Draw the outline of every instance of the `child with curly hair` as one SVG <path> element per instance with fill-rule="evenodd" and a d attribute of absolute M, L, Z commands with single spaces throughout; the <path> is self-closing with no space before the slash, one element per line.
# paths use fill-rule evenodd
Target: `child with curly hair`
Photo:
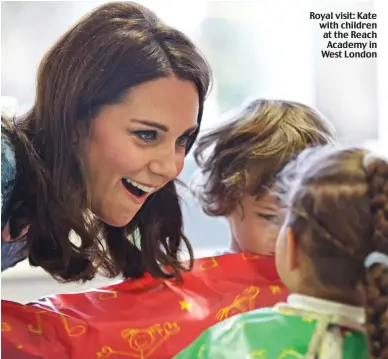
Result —
<path fill-rule="evenodd" d="M 277 235 L 282 222 L 282 214 L 271 191 L 277 173 L 298 153 L 307 147 L 335 143 L 336 134 L 331 124 L 312 108 L 302 104 L 288 101 L 260 99 L 252 102 L 230 122 L 208 133 L 199 140 L 194 156 L 204 178 L 204 183 L 194 194 L 200 199 L 204 212 L 211 216 L 225 216 L 228 221 L 231 233 L 230 250 L 234 252 L 247 252 L 266 255 L 273 255 Z M 204 156 L 212 148 L 211 156 Z"/>

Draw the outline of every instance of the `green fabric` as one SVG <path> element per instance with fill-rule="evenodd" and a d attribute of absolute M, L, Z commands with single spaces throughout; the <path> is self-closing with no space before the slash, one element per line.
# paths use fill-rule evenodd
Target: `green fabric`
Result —
<path fill-rule="evenodd" d="M 197 340 L 173 358 L 176 359 L 300 359 L 304 359 L 309 347 L 310 342 L 318 324 L 317 320 L 279 313 L 270 308 L 265 308 L 234 316 L 204 331 Z M 351 331 L 344 335 L 343 350 L 343 359 L 368 359 L 366 339 L 361 332 Z"/>

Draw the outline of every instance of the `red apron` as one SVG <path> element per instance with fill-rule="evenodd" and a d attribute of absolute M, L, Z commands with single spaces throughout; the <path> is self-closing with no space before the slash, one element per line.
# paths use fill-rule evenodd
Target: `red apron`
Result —
<path fill-rule="evenodd" d="M 138 280 L 126 280 L 114 285 L 81 293 L 50 296 L 26 305 L 2 300 L 2 358 L 17 359 L 122 359 L 127 358 L 150 359 L 170 359 L 194 340 L 204 330 L 210 326 L 235 314 L 262 307 L 271 306 L 285 299 L 288 293 L 278 278 L 273 257 L 268 257 L 244 254 L 232 254 L 222 256 L 197 259 L 193 271 L 183 273 L 184 284 L 177 284 L 173 281 L 155 279 L 148 275 Z"/>

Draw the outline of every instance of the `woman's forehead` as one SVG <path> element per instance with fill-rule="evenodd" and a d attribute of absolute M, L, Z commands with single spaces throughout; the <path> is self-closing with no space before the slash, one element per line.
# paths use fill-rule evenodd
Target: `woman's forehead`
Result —
<path fill-rule="evenodd" d="M 183 131 L 196 126 L 199 108 L 199 100 L 197 88 L 194 84 L 187 80 L 181 80 L 173 77 L 162 78 L 144 83 L 133 88 L 122 101 L 122 109 L 127 112 L 127 117 L 139 119 L 158 123 L 168 129 L 176 128 L 181 123 Z"/>

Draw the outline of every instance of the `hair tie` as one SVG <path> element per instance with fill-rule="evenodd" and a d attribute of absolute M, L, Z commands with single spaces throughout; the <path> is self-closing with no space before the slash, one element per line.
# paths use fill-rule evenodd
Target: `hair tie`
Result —
<path fill-rule="evenodd" d="M 375 251 L 376 252 L 371 252 L 366 258 L 364 262 L 364 266 L 367 268 L 369 268 L 375 264 L 382 264 L 386 266 L 388 269 L 388 255 L 384 253 Z"/>
<path fill-rule="evenodd" d="M 381 160 L 381 157 L 380 157 L 376 154 L 372 152 L 368 152 L 363 156 L 362 163 L 363 167 L 366 169 L 373 163 L 374 163 L 377 161 Z"/>

